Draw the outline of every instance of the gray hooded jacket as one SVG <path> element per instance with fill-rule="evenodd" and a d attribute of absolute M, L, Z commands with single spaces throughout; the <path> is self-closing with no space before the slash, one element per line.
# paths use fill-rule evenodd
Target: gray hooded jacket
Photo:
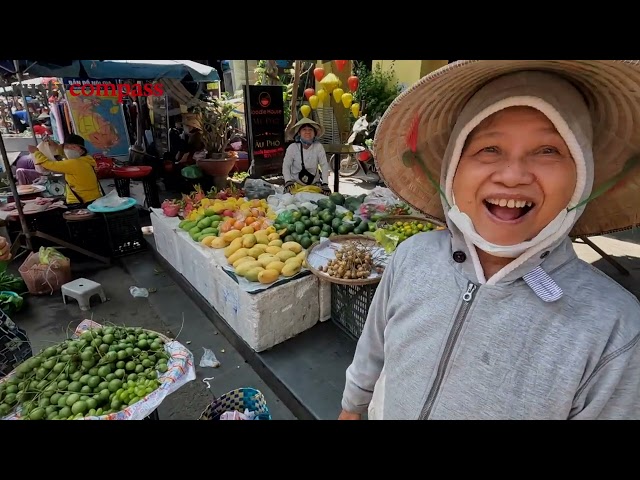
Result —
<path fill-rule="evenodd" d="M 634 296 L 603 273 L 576 257 L 569 235 L 570 225 L 553 244 L 526 252 L 513 269 L 494 284 L 479 281 L 472 260 L 474 255 L 459 230 L 452 225 L 448 230 L 419 234 L 402 243 L 394 254 L 378 288 L 352 362 L 347 371 L 342 407 L 349 412 L 366 413 L 377 419 L 640 419 L 640 304 Z M 587 186 L 582 198 L 590 196 L 594 163 L 589 150 L 591 127 L 566 86 L 558 85 L 556 80 L 531 79 L 532 71 L 493 83 L 468 103 L 453 131 L 453 140 L 470 118 L 487 106 L 514 95 L 532 95 L 543 99 L 560 111 L 585 151 Z M 451 156 L 451 144 L 443 163 L 443 182 Z"/>

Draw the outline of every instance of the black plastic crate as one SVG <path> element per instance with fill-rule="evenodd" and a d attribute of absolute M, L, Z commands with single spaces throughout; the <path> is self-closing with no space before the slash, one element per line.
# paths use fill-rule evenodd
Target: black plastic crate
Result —
<path fill-rule="evenodd" d="M 378 283 L 360 286 L 346 285 L 331 283 L 331 315 L 332 321 L 340 327 L 353 338 L 357 340 L 361 335 Z"/>
<path fill-rule="evenodd" d="M 131 183 L 130 178 L 116 177 L 114 180 L 115 188 L 118 194 L 118 196 L 123 198 L 131 196 L 130 191 L 130 185 Z"/>
<path fill-rule="evenodd" d="M 107 231 L 112 257 L 120 257 L 136 253 L 145 249 L 145 241 L 143 236 L 141 223 L 137 207 L 135 206 L 123 211 L 103 214 L 107 227 Z"/>
<path fill-rule="evenodd" d="M 32 348 L 25 331 L 16 326 L 14 322 L 0 308 L 0 378 L 6 376 L 24 361 L 33 355 Z"/>
<path fill-rule="evenodd" d="M 159 195 L 159 191 L 155 174 L 151 174 L 142 180 L 145 196 L 146 206 L 150 208 L 160 208 L 161 205 Z"/>
<path fill-rule="evenodd" d="M 68 230 L 70 239 L 70 243 L 101 256 L 107 257 L 111 255 L 111 247 L 109 241 L 109 237 L 105 220 L 102 216 L 97 215 L 92 218 L 83 220 L 66 220 Z"/>

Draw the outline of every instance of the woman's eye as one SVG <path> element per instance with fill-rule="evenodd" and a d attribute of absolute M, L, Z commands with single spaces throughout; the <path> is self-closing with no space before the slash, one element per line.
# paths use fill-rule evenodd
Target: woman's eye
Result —
<path fill-rule="evenodd" d="M 499 152 L 498 148 L 494 146 L 489 146 L 491 147 L 486 147 L 480 150 L 481 153 L 497 153 Z"/>
<path fill-rule="evenodd" d="M 554 147 L 544 147 L 539 151 L 543 154 L 549 155 L 550 154 L 557 154 L 559 150 Z"/>

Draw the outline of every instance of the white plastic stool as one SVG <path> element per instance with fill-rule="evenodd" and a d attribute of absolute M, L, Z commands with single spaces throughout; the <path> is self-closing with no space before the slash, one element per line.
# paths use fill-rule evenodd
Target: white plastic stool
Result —
<path fill-rule="evenodd" d="M 93 296 L 98 295 L 103 303 L 107 301 L 101 284 L 95 282 L 84 278 L 79 278 L 62 286 L 61 291 L 64 303 L 67 304 L 67 297 L 74 298 L 78 303 L 81 310 L 86 311 L 90 309 L 90 301 Z"/>

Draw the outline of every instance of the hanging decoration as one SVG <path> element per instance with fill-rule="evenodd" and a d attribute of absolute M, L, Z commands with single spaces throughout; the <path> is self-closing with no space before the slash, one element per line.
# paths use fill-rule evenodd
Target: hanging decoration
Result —
<path fill-rule="evenodd" d="M 302 114 L 305 118 L 307 118 L 311 112 L 311 108 L 310 106 L 305 104 L 300 107 L 300 110 Z"/>
<path fill-rule="evenodd" d="M 325 76 L 325 72 L 324 68 L 320 67 L 318 67 L 314 69 L 313 73 L 316 80 L 316 81 L 320 82 L 324 77 Z"/>
<path fill-rule="evenodd" d="M 339 71 L 342 71 L 348 62 L 348 60 L 335 60 L 336 65 Z"/>
<path fill-rule="evenodd" d="M 353 95 L 350 93 L 344 93 L 341 97 L 341 99 L 342 103 L 345 108 L 349 108 L 351 106 L 353 99 Z"/>
<path fill-rule="evenodd" d="M 358 103 L 354 103 L 351 105 L 351 109 L 352 115 L 356 118 L 358 118 L 360 109 L 360 104 Z"/>
<path fill-rule="evenodd" d="M 319 103 L 319 99 L 317 95 L 311 95 L 308 99 L 310 105 L 313 110 L 317 109 Z"/>
<path fill-rule="evenodd" d="M 340 86 L 340 81 L 338 77 L 333 73 L 329 73 L 319 82 L 322 87 L 327 93 L 331 94 L 334 90 Z"/>
<path fill-rule="evenodd" d="M 339 88 L 335 88 L 332 93 L 334 99 L 336 103 L 339 103 L 344 93 L 343 89 Z"/>
<path fill-rule="evenodd" d="M 319 89 L 316 93 L 316 95 L 321 103 L 324 103 L 327 97 L 327 92 L 323 89 Z"/>
<path fill-rule="evenodd" d="M 312 88 L 308 88 L 304 90 L 304 95 L 307 100 L 313 95 L 315 94 L 315 90 Z"/>
<path fill-rule="evenodd" d="M 358 88 L 359 84 L 359 78 L 353 75 L 349 77 L 347 81 L 349 88 L 351 92 L 355 93 Z"/>

